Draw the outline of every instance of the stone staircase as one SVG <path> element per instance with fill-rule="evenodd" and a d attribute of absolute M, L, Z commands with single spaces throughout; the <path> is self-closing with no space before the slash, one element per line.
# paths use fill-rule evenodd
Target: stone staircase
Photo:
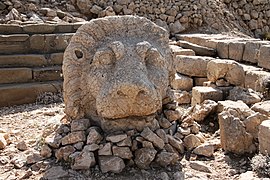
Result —
<path fill-rule="evenodd" d="M 37 97 L 41 94 L 47 92 L 58 92 L 62 91 L 62 79 L 61 68 L 63 57 L 63 53 L 70 40 L 75 31 L 83 24 L 79 23 L 73 24 L 34 24 L 19 26 L 21 25 L 1 25 L 0 28 L 0 107 L 7 106 L 16 105 L 35 102 Z"/>

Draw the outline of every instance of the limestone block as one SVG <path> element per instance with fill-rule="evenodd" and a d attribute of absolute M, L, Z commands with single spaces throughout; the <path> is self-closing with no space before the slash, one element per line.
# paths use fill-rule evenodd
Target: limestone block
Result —
<path fill-rule="evenodd" d="M 170 45 L 170 47 L 172 51 L 174 58 L 178 55 L 194 56 L 195 56 L 195 52 L 191 49 L 184 49 L 179 46 L 175 45 Z"/>
<path fill-rule="evenodd" d="M 210 81 L 215 82 L 219 79 L 225 79 L 229 84 L 239 86 L 244 86 L 245 78 L 245 73 L 243 67 L 236 62 L 232 60 L 225 60 L 215 59 L 217 60 L 210 61 L 207 66 L 207 77 L 209 80 Z"/>
<path fill-rule="evenodd" d="M 171 87 L 176 90 L 180 90 L 189 91 L 192 89 L 193 85 L 193 79 L 187 76 L 183 75 L 179 73 L 176 73 L 174 78 L 171 83 Z"/>
<path fill-rule="evenodd" d="M 259 52 L 258 61 L 258 66 L 262 67 L 266 69 L 270 70 L 270 45 L 264 45 L 262 46 L 261 47 Z"/>
<path fill-rule="evenodd" d="M 233 109 L 237 110 L 248 111 L 249 109 L 249 107 L 242 101 L 238 101 L 226 100 L 224 101 L 218 101 L 218 102 L 217 112 L 219 113 L 223 111 L 227 111 L 229 109 Z"/>
<path fill-rule="evenodd" d="M 201 77 L 194 77 L 194 86 L 203 86 L 204 82 L 207 82 L 209 80 L 207 78 Z"/>
<path fill-rule="evenodd" d="M 246 131 L 245 126 L 241 119 L 241 115 L 242 116 L 241 112 L 234 110 L 229 109 L 231 110 L 221 112 L 218 116 L 219 121 L 220 131 L 221 146 L 224 150 L 228 152 L 232 152 L 238 154 L 250 153 L 255 152 L 256 148 L 253 141 L 253 136 L 249 133 Z"/>
<path fill-rule="evenodd" d="M 46 60 L 45 56 L 41 55 L 31 54 L 22 54 L 18 55 L 1 55 L 0 58 L 0 66 L 20 66 L 42 66 L 47 64 L 47 60 Z"/>
<path fill-rule="evenodd" d="M 0 50 L 1 54 L 22 54 L 28 51 L 28 47 L 27 43 L 23 42 L 0 42 Z"/>
<path fill-rule="evenodd" d="M 259 127 L 258 139 L 259 141 L 259 149 L 260 153 L 265 155 L 269 155 L 270 151 L 270 120 L 266 120 L 262 122 Z"/>
<path fill-rule="evenodd" d="M 202 103 L 203 101 L 208 99 L 210 100 L 219 101 L 223 99 L 223 92 L 221 90 L 214 88 L 210 87 L 206 87 L 198 86 L 192 88 L 192 97 L 191 104 L 192 106 L 198 104 Z"/>
<path fill-rule="evenodd" d="M 253 63 L 257 63 L 258 61 L 259 50 L 261 46 L 262 45 L 267 43 L 263 41 L 249 41 L 251 42 L 246 42 L 245 47 L 244 53 L 243 56 L 243 60 L 249 62 Z"/>
<path fill-rule="evenodd" d="M 51 24 L 28 24 L 30 25 L 25 25 L 22 27 L 24 32 L 33 34 L 35 34 L 33 33 L 38 34 L 53 33 L 55 29 L 55 25 Z"/>
<path fill-rule="evenodd" d="M 259 93 L 257 93 L 251 89 L 245 89 L 241 87 L 234 87 L 233 89 L 229 91 L 229 96 L 227 98 L 228 100 L 232 100 L 235 101 L 240 100 L 247 104 L 248 105 L 254 104 L 261 101 L 261 99 L 258 94 Z"/>
<path fill-rule="evenodd" d="M 184 41 L 178 41 L 177 44 L 181 47 L 187 49 L 192 49 L 195 53 L 196 55 L 201 56 L 209 56 L 213 57 L 216 56 L 216 52 L 215 49 L 210 48 L 202 46 L 188 42 Z"/>
<path fill-rule="evenodd" d="M 28 82 L 32 80 L 32 70 L 29 68 L 1 68 L 0 71 L 0 84 L 9 83 L 13 83 Z"/>
<path fill-rule="evenodd" d="M 223 40 L 225 41 L 219 41 L 217 44 L 217 53 L 220 58 L 224 59 L 228 59 L 229 57 L 229 45 L 230 41 Z"/>
<path fill-rule="evenodd" d="M 261 92 L 265 92 L 266 90 L 266 88 L 264 84 L 264 80 L 269 78 L 270 77 L 270 73 L 265 71 L 248 71 L 246 72 L 245 81 L 245 88 L 250 88 L 256 91 Z"/>
<path fill-rule="evenodd" d="M 1 24 L 0 29 L 0 34 L 18 34 L 23 32 L 22 26 L 15 24 Z"/>
<path fill-rule="evenodd" d="M 61 74 L 62 70 L 61 66 L 54 66 L 52 67 L 36 68 L 33 69 L 33 79 L 36 81 L 46 81 L 61 80 L 62 78 Z"/>
<path fill-rule="evenodd" d="M 238 61 L 242 61 L 243 57 L 243 55 L 245 47 L 245 42 L 238 42 L 232 41 L 234 42 L 230 42 L 229 45 L 229 59 L 235 60 Z"/>
<path fill-rule="evenodd" d="M 270 100 L 266 100 L 268 101 L 259 102 L 255 104 L 251 107 L 251 109 L 257 112 L 259 112 L 268 116 L 270 116 Z"/>
<path fill-rule="evenodd" d="M 214 60 L 215 59 L 210 57 L 196 56 L 176 56 L 175 62 L 175 67 L 177 72 L 182 74 L 190 76 L 203 77 L 207 77 L 207 65 L 209 61 Z"/>
<path fill-rule="evenodd" d="M 29 36 L 28 34 L 14 34 L 10 35 L 0 35 L 0 42 L 11 42 L 9 41 L 14 42 L 21 42 L 28 41 L 26 40 L 30 37 Z"/>

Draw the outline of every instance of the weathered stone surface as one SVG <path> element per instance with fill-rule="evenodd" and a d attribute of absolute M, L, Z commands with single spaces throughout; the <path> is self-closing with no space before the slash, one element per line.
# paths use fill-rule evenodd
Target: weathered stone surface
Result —
<path fill-rule="evenodd" d="M 62 147 L 55 152 L 55 157 L 56 157 L 58 161 L 63 159 L 66 160 L 68 159 L 69 155 L 70 155 L 76 151 L 76 150 L 73 146 L 69 145 Z"/>
<path fill-rule="evenodd" d="M 229 109 L 228 111 L 224 111 L 222 112 L 218 115 L 220 128 L 220 134 L 221 144 L 222 148 L 226 151 L 232 152 L 237 154 L 250 153 L 254 152 L 256 149 L 253 140 L 253 136 L 249 133 L 246 131 L 245 126 L 242 120 L 243 115 L 242 113 L 235 110 Z"/>
<path fill-rule="evenodd" d="M 184 146 L 182 141 L 176 139 L 172 136 L 171 135 L 167 135 L 168 140 L 169 144 L 173 147 L 180 153 L 184 153 Z"/>
<path fill-rule="evenodd" d="M 76 120 L 73 120 L 71 123 L 71 132 L 78 131 L 83 131 L 89 128 L 90 124 L 90 123 L 89 119 L 80 119 Z"/>
<path fill-rule="evenodd" d="M 15 83 L 30 82 L 32 79 L 32 72 L 31 68 L 1 68 L 0 71 L 1 80 L 0 78 L 0 84 L 9 83 Z"/>
<path fill-rule="evenodd" d="M 102 172 L 103 173 L 111 172 L 116 173 L 120 173 L 125 167 L 124 161 L 120 158 L 115 156 L 100 156 L 99 159 L 99 165 Z"/>
<path fill-rule="evenodd" d="M 24 142 L 26 141 L 23 141 L 19 142 L 17 145 L 16 143 L 16 148 L 21 151 L 24 151 L 28 149 L 28 145 Z"/>
<path fill-rule="evenodd" d="M 228 82 L 233 85 L 240 86 L 244 86 L 245 78 L 245 73 L 242 66 L 241 66 L 236 62 L 232 60 L 223 60 L 215 59 L 217 60 L 210 61 L 207 66 L 207 77 L 210 81 L 215 82 L 219 79 L 223 78 L 224 79 Z"/>
<path fill-rule="evenodd" d="M 200 77 L 202 78 L 198 77 L 195 77 L 194 80 L 194 86 L 203 86 L 204 82 L 207 82 L 209 80 L 206 78 Z"/>
<path fill-rule="evenodd" d="M 235 41 L 229 43 L 229 59 L 235 60 L 238 61 L 242 61 L 245 47 L 245 42 L 233 42 Z"/>
<path fill-rule="evenodd" d="M 265 86 L 264 81 L 270 77 L 270 73 L 265 71 L 248 71 L 246 72 L 245 81 L 245 88 L 250 88 L 256 91 L 261 92 L 265 92 L 267 91 L 267 87 Z"/>
<path fill-rule="evenodd" d="M 258 60 L 258 64 L 259 66 L 267 69 L 270 70 L 269 55 L 270 57 L 270 45 L 264 45 L 262 46 L 261 47 L 259 53 Z"/>
<path fill-rule="evenodd" d="M 121 141 L 127 138 L 127 134 L 119 134 L 117 135 L 110 135 L 106 137 L 107 142 L 108 141 L 112 141 L 110 142 L 116 143 Z"/>
<path fill-rule="evenodd" d="M 217 53 L 220 58 L 224 59 L 228 59 L 229 57 L 229 45 L 230 41 L 229 40 L 225 40 L 223 41 L 219 41 L 217 44 Z"/>
<path fill-rule="evenodd" d="M 99 145 L 97 144 L 92 144 L 84 146 L 84 149 L 88 150 L 86 151 L 91 151 L 91 152 L 95 151 L 99 149 Z"/>
<path fill-rule="evenodd" d="M 157 152 L 155 149 L 151 148 L 142 148 L 135 151 L 135 160 L 134 160 L 136 165 L 140 168 L 143 169 L 149 169 L 149 166 L 154 159 Z"/>
<path fill-rule="evenodd" d="M 47 145 L 45 145 L 41 147 L 40 154 L 42 157 L 47 158 L 51 157 L 52 153 L 52 152 L 51 148 Z"/>
<path fill-rule="evenodd" d="M 202 46 L 195 44 L 185 41 L 178 41 L 177 44 L 182 47 L 186 49 L 192 49 L 198 57 L 199 56 L 208 56 L 212 57 L 216 56 L 216 52 L 215 49 L 214 49 L 207 47 Z"/>
<path fill-rule="evenodd" d="M 168 120 L 165 118 L 161 118 L 160 117 L 159 122 L 160 127 L 165 128 L 165 129 L 170 127 L 172 125 L 169 120 Z"/>
<path fill-rule="evenodd" d="M 190 93 L 186 91 L 182 91 L 180 92 L 176 92 L 174 93 L 175 99 L 175 101 L 179 104 L 190 104 L 191 100 L 191 93 Z"/>
<path fill-rule="evenodd" d="M 0 133 L 0 148 L 1 150 L 5 148 L 7 146 L 7 142 L 5 138 L 3 133 Z"/>
<path fill-rule="evenodd" d="M 44 178 L 49 179 L 64 179 L 69 177 L 69 175 L 68 171 L 65 171 L 62 166 L 54 166 L 52 167 L 46 171 L 45 170 L 44 177 Z"/>
<path fill-rule="evenodd" d="M 175 62 L 174 62 L 176 70 L 179 73 L 190 76 L 203 77 L 207 77 L 207 65 L 209 61 L 214 60 L 214 59 L 209 57 L 195 56 L 176 56 Z"/>
<path fill-rule="evenodd" d="M 39 161 L 43 159 L 39 153 L 37 152 L 31 152 L 28 156 L 27 154 L 26 161 L 26 162 L 28 165 L 31 164 L 37 163 Z"/>
<path fill-rule="evenodd" d="M 191 135 L 186 136 L 183 141 L 184 141 L 184 146 L 189 150 L 191 150 L 199 146 L 201 143 L 200 139 L 195 135 L 193 134 L 189 134 Z"/>
<path fill-rule="evenodd" d="M 268 101 L 259 102 L 255 104 L 251 107 L 251 109 L 257 112 L 259 112 L 268 116 L 270 116 L 270 100 L 266 100 Z"/>
<path fill-rule="evenodd" d="M 24 25 L 23 27 L 23 31 L 27 32 L 28 33 L 34 33 L 38 34 L 53 33 L 55 29 L 55 25 L 51 24 L 52 25 L 48 24 L 31 24 L 27 25 Z"/>
<path fill-rule="evenodd" d="M 132 142 L 131 137 L 128 137 L 123 140 L 117 143 L 117 147 L 118 146 L 122 147 L 125 146 L 131 147 L 132 146 Z"/>
<path fill-rule="evenodd" d="M 171 122 L 175 121 L 181 118 L 182 115 L 181 112 L 180 113 L 177 109 L 175 110 L 165 110 L 164 113 L 167 119 Z"/>
<path fill-rule="evenodd" d="M 193 119 L 197 121 L 202 121 L 210 114 L 215 112 L 217 108 L 218 104 L 215 101 L 211 100 L 204 100 L 206 101 L 202 101 L 204 102 L 199 105 L 197 103 L 192 110 L 191 114 L 190 114 Z"/>
<path fill-rule="evenodd" d="M 103 145 L 100 145 L 98 153 L 99 156 L 106 155 L 104 156 L 112 155 L 112 147 L 111 149 L 112 145 L 111 143 L 107 143 Z"/>
<path fill-rule="evenodd" d="M 62 136 L 56 133 L 53 133 L 51 134 L 45 138 L 45 143 L 54 148 L 58 148 L 60 145 L 62 138 Z"/>
<path fill-rule="evenodd" d="M 203 101 L 208 99 L 211 100 L 218 101 L 223 100 L 223 92 L 220 90 L 216 88 L 209 87 L 205 87 L 197 86 L 192 88 L 192 96 L 191 105 L 194 106 L 195 104 L 199 104 L 203 102 Z"/>
<path fill-rule="evenodd" d="M 265 155 L 269 155 L 270 149 L 270 136 L 269 138 L 270 132 L 270 120 L 265 120 L 267 121 L 264 121 L 260 124 L 259 129 L 258 139 L 259 141 L 259 149 L 260 153 Z"/>
<path fill-rule="evenodd" d="M 145 18 L 132 16 L 110 16 L 105 18 L 95 19 L 81 26 L 72 39 L 64 54 L 63 68 L 64 82 L 64 98 L 66 106 L 65 113 L 72 119 L 78 119 L 84 117 L 90 118 L 101 124 L 102 129 L 110 129 L 114 122 L 118 122 L 117 126 L 119 125 L 124 130 L 128 129 L 132 121 L 144 128 L 146 123 L 140 123 L 140 117 L 151 115 L 161 108 L 162 104 L 162 99 L 166 96 L 166 92 L 169 82 L 169 75 L 172 75 L 172 55 L 169 46 L 169 35 L 163 28 L 159 27 Z M 148 68 L 141 61 L 147 60 Z M 136 116 L 136 119 L 130 118 Z M 109 75 L 110 71 L 114 72 Z"/>
<path fill-rule="evenodd" d="M 87 144 L 94 144 L 92 143 L 98 144 L 103 138 L 103 137 L 100 133 L 100 131 L 98 127 L 90 127 L 89 129 L 89 133 L 87 137 Z"/>
<path fill-rule="evenodd" d="M 130 159 L 134 156 L 133 155 L 129 147 L 123 147 L 113 146 L 112 149 L 113 155 L 116 156 L 117 156 L 123 159 Z"/>
<path fill-rule="evenodd" d="M 158 149 L 162 149 L 164 146 L 165 145 L 163 140 L 159 137 L 152 131 L 147 127 L 145 128 L 144 129 L 142 133 L 141 131 L 141 136 L 145 138 L 147 140 L 153 143 L 155 147 L 160 148 Z"/>
<path fill-rule="evenodd" d="M 156 133 L 164 142 L 164 143 L 168 143 L 168 139 L 166 135 L 166 132 L 162 129 L 158 129 L 157 128 Z"/>
<path fill-rule="evenodd" d="M 167 151 L 162 151 L 156 155 L 156 157 L 155 162 L 159 165 L 165 167 L 169 166 L 167 165 L 172 165 L 176 163 L 178 160 L 179 159 L 178 154 L 174 153 L 166 152 Z"/>
<path fill-rule="evenodd" d="M 35 81 L 39 81 L 42 82 L 47 81 L 62 80 L 62 73 L 61 66 L 53 66 L 51 67 L 34 68 L 33 67 L 32 72 L 33 77 L 32 77 Z"/>
<path fill-rule="evenodd" d="M 62 138 L 62 145 L 74 144 L 78 142 L 82 142 L 86 140 L 85 132 L 83 131 L 74 131 L 76 132 L 72 132 L 67 135 L 66 136 Z"/>
<path fill-rule="evenodd" d="M 229 91 L 229 96 L 226 98 L 229 100 L 235 101 L 240 100 L 242 101 L 248 105 L 254 104 L 260 102 L 261 100 L 261 99 L 257 93 L 251 89 L 245 89 L 241 87 L 234 87 L 233 89 Z"/>
<path fill-rule="evenodd" d="M 90 169 L 88 168 L 92 167 L 96 164 L 95 157 L 93 152 L 86 151 L 82 151 L 75 159 L 74 164 L 70 167 L 73 167 L 71 168 L 77 170 Z"/>
<path fill-rule="evenodd" d="M 29 37 L 29 35 L 25 34 L 13 34 L 11 35 L 0 35 L 0 42 L 8 42 L 12 41 L 11 42 L 13 41 L 18 42 L 22 42 L 26 41 Z"/>
<path fill-rule="evenodd" d="M 176 90 L 190 91 L 192 89 L 193 85 L 193 79 L 187 76 L 177 73 L 176 73 L 174 78 L 171 83 L 171 87 Z"/>
<path fill-rule="evenodd" d="M 232 109 L 244 111 L 249 111 L 249 107 L 242 101 L 235 101 L 228 100 L 224 101 L 218 101 L 218 103 L 217 112 L 219 113 L 223 111 L 228 111 L 226 110 Z"/>
<path fill-rule="evenodd" d="M 212 173 L 212 171 L 211 167 L 200 161 L 190 161 L 190 167 L 196 170 L 209 173 Z"/>
<path fill-rule="evenodd" d="M 246 42 L 245 47 L 244 53 L 243 56 L 243 60 L 249 62 L 253 63 L 257 63 L 258 61 L 259 50 L 262 44 L 264 44 L 264 42 L 262 41 L 254 41 L 256 42 L 250 41 L 252 42 Z"/>
<path fill-rule="evenodd" d="M 210 144 L 202 144 L 200 145 L 193 150 L 193 154 L 194 153 L 198 155 L 206 156 L 207 157 L 211 157 L 214 153 L 214 149 L 215 151 L 214 145 Z"/>

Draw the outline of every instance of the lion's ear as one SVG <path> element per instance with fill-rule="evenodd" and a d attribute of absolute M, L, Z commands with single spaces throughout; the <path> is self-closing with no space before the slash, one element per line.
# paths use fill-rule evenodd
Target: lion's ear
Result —
<path fill-rule="evenodd" d="M 147 51 L 151 48 L 151 44 L 149 42 L 145 41 L 141 42 L 140 42 L 136 44 L 136 51 L 141 58 L 142 56 L 142 59 L 145 59 Z"/>
<path fill-rule="evenodd" d="M 115 55 L 115 57 L 117 60 L 121 59 L 124 55 L 125 51 L 125 47 L 123 43 L 119 41 L 115 41 L 113 42 L 108 46 L 111 48 Z"/>

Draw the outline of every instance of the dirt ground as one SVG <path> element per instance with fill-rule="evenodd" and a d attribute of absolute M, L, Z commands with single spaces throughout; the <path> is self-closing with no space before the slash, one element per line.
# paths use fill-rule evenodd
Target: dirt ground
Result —
<path fill-rule="evenodd" d="M 202 157 L 198 157 L 188 152 L 184 154 L 178 164 L 172 167 L 163 168 L 153 167 L 148 170 L 142 170 L 127 166 L 123 173 L 117 174 L 109 173 L 103 174 L 100 172 L 97 166 L 96 167 L 86 171 L 74 171 L 70 169 L 64 164 L 57 162 L 52 158 L 43 160 L 31 165 L 26 165 L 26 159 L 27 155 L 39 150 L 45 136 L 54 131 L 56 124 L 60 124 L 60 120 L 64 115 L 64 104 L 60 103 L 46 104 L 33 104 L 0 108 L 0 132 L 7 132 L 9 135 L 9 144 L 4 150 L 0 150 L 0 180 L 23 179 L 96 179 L 100 180 L 105 179 L 113 179 L 120 180 L 128 179 L 132 180 L 147 179 L 160 179 L 164 180 L 171 179 L 183 179 L 183 175 L 187 179 L 191 180 L 200 179 L 243 179 L 259 179 L 255 173 L 253 173 L 250 164 L 251 157 L 247 155 L 239 157 L 231 154 L 225 154 L 220 148 L 215 152 L 213 157 L 209 158 Z M 194 160 L 201 161 L 211 169 L 211 173 L 196 170 L 190 167 L 190 162 Z M 28 148 L 27 150 L 21 151 L 17 149 L 16 145 L 24 140 Z M 212 136 L 218 139 L 219 134 L 215 132 Z"/>

